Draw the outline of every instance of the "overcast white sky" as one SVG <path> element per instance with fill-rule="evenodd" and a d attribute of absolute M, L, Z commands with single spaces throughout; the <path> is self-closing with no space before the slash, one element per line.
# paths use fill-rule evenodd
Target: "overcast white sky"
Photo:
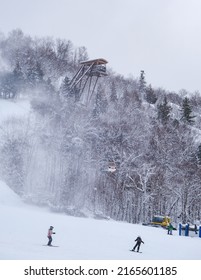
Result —
<path fill-rule="evenodd" d="M 71 40 L 75 46 L 86 46 L 90 59 L 102 57 L 109 61 L 108 65 L 117 73 L 127 76 L 131 75 L 135 77 L 139 76 L 141 70 L 145 70 L 147 83 L 155 87 L 161 87 L 167 90 L 179 91 L 181 89 L 185 89 L 191 92 L 198 90 L 201 92 L 201 75 L 200 71 L 201 63 L 201 0 L 0 0 L 0 31 L 7 35 L 13 29 L 20 28 L 26 35 L 37 36 L 50 36 L 63 39 Z"/>

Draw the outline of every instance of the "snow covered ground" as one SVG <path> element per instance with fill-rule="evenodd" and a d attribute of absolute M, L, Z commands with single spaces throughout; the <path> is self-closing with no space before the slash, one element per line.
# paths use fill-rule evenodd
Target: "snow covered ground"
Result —
<path fill-rule="evenodd" d="M 89 218 L 79 218 L 68 216 L 64 214 L 52 213 L 45 209 L 25 204 L 4 182 L 0 181 L 0 211 L 1 215 L 0 248 L 0 260 L 136 260 L 201 260 L 201 238 L 195 237 L 180 237 L 175 230 L 173 236 L 169 236 L 164 229 L 148 227 L 109 220 L 96 220 Z M 135 239 L 139 234 L 145 242 L 141 247 L 142 254 L 134 253 L 129 251 L 132 247 Z M 53 225 L 56 233 L 53 237 L 53 244 L 60 246 L 58 247 L 48 247 L 43 245 L 47 243 L 47 231 L 50 225 Z"/>

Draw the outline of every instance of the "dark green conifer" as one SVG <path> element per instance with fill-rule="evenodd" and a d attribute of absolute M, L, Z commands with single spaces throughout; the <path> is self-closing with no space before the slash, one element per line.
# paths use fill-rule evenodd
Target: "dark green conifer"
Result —
<path fill-rule="evenodd" d="M 194 118 L 196 117 L 192 115 L 192 109 L 191 107 L 189 98 L 185 97 L 183 101 L 181 110 L 182 114 L 182 115 L 181 119 L 185 122 L 189 124 L 190 124 L 194 123 Z"/>
<path fill-rule="evenodd" d="M 157 100 L 157 97 L 151 85 L 148 85 L 150 86 L 146 88 L 146 93 L 145 97 L 146 101 L 150 104 L 155 104 Z"/>
<path fill-rule="evenodd" d="M 139 83 L 139 89 L 140 93 L 144 94 L 146 89 L 146 85 L 145 74 L 144 70 L 141 70 L 140 78 Z"/>
<path fill-rule="evenodd" d="M 170 118 L 170 113 L 172 109 L 171 106 L 168 105 L 167 99 L 165 96 L 163 103 L 157 106 L 158 112 L 158 119 L 164 124 L 166 124 Z"/>

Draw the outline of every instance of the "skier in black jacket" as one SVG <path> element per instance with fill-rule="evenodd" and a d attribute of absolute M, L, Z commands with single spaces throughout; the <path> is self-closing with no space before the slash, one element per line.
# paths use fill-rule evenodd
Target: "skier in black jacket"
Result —
<path fill-rule="evenodd" d="M 141 243 L 145 244 L 144 243 L 141 238 L 142 237 L 138 236 L 135 241 L 136 241 L 136 243 L 132 250 L 130 251 L 135 251 L 136 247 L 137 248 L 137 252 L 139 252 L 140 247 Z"/>

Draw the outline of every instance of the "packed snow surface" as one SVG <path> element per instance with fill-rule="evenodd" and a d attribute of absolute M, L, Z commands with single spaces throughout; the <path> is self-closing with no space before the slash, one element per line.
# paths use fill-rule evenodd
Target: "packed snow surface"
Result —
<path fill-rule="evenodd" d="M 0 203 L 1 223 L 0 256 L 0 260 L 68 260 L 130 260 L 134 259 L 143 260 L 186 260 L 201 260 L 201 238 L 195 237 L 178 236 L 178 231 L 174 231 L 172 236 L 168 235 L 164 229 L 126 223 L 109 220 L 97 220 L 90 218 L 78 218 L 59 213 L 54 213 L 50 212 L 46 209 L 25 204 L 4 182 L 0 181 Z M 145 243 L 141 245 L 142 254 L 135 253 L 129 251 L 134 245 L 134 240 L 139 234 Z M 47 232 L 50 225 L 53 225 L 56 233 L 53 237 L 53 245 L 57 245 L 60 247 L 52 247 L 44 246 L 47 242 Z"/>

